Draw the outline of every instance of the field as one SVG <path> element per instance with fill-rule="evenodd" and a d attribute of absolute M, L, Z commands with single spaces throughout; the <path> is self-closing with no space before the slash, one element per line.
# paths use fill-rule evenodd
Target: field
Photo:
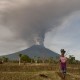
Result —
<path fill-rule="evenodd" d="M 46 64 L 48 63 L 44 64 L 33 64 L 35 63 L 31 64 L 30 63 L 25 65 L 21 64 L 19 67 L 18 63 L 6 63 L 4 64 L 0 64 L 0 80 L 64 80 L 61 76 L 62 76 L 59 69 L 58 64 Z M 76 80 L 80 80 L 80 65 L 68 65 L 67 73 L 66 78 L 65 80 Z"/>

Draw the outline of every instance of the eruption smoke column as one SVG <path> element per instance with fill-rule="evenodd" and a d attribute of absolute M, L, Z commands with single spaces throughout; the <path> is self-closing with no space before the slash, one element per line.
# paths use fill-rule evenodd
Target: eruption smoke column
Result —
<path fill-rule="evenodd" d="M 45 46 L 44 45 L 43 41 L 44 43 L 43 38 L 39 37 L 36 37 L 34 40 L 34 41 L 36 44 L 37 45 Z"/>
<path fill-rule="evenodd" d="M 27 42 L 28 46 L 30 46 L 36 44 L 36 41 L 39 42 L 40 45 L 44 45 L 44 42 L 45 34 L 49 31 L 59 26 L 69 14 L 78 10 L 80 10 L 80 0 L 3 0 L 3 4 L 2 2 L 1 5 L 6 8 L 2 9 L 0 4 L 0 9 L 1 10 L 0 15 L 0 25 L 2 25 L 6 27 L 11 30 L 14 34 L 16 39 L 19 38 L 17 39 L 22 39 Z M 6 3 L 5 5 L 4 3 L 5 1 Z M 2 1 L 2 0 L 0 0 L 0 2 Z M 37 40 L 34 39 L 38 38 L 37 39 Z"/>

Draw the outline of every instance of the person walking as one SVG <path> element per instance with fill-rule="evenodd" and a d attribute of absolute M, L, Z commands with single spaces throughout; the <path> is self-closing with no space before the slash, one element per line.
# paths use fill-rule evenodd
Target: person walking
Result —
<path fill-rule="evenodd" d="M 60 66 L 62 75 L 65 80 L 66 74 L 66 67 L 67 59 L 64 54 L 67 52 L 63 49 L 61 49 L 60 52 L 61 52 L 60 59 Z"/>

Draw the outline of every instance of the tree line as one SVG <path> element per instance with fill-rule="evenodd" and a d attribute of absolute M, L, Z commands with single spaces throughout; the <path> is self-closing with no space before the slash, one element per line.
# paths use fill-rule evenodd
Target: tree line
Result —
<path fill-rule="evenodd" d="M 31 58 L 27 55 L 24 55 L 20 53 L 18 54 L 19 60 L 16 62 L 19 62 L 19 66 L 22 62 L 25 66 L 26 63 L 55 63 L 55 64 L 59 62 L 59 57 L 55 57 L 57 58 L 55 59 L 52 57 L 51 57 L 47 59 L 35 56 L 33 57 L 35 58 Z M 69 64 L 73 64 L 80 63 L 80 61 L 76 60 L 74 56 L 73 55 L 69 55 L 68 62 Z M 0 64 L 7 62 L 11 61 L 8 59 L 10 58 L 8 58 L 4 56 L 0 58 Z"/>

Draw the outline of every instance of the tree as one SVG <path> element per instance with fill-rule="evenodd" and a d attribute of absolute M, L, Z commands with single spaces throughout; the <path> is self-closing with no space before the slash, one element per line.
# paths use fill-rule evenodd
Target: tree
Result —
<path fill-rule="evenodd" d="M 21 63 L 21 58 L 22 54 L 19 54 L 19 66 Z"/>
<path fill-rule="evenodd" d="M 0 64 L 3 64 L 2 58 L 0 56 Z"/>
<path fill-rule="evenodd" d="M 52 57 L 49 58 L 49 63 L 53 63 L 54 62 L 54 58 Z"/>
<path fill-rule="evenodd" d="M 2 57 L 2 61 L 4 62 L 8 62 L 9 59 L 6 57 Z"/>
<path fill-rule="evenodd" d="M 69 55 L 69 63 L 72 64 L 75 62 L 75 57 L 73 55 Z"/>
<path fill-rule="evenodd" d="M 37 62 L 40 63 L 40 58 L 39 56 Z"/>
<path fill-rule="evenodd" d="M 35 55 L 34 58 L 35 63 L 37 63 L 37 57 Z"/>
<path fill-rule="evenodd" d="M 31 62 L 31 58 L 30 57 L 26 55 L 22 55 L 21 58 L 21 60 L 24 64 L 24 66 L 26 62 Z"/>

